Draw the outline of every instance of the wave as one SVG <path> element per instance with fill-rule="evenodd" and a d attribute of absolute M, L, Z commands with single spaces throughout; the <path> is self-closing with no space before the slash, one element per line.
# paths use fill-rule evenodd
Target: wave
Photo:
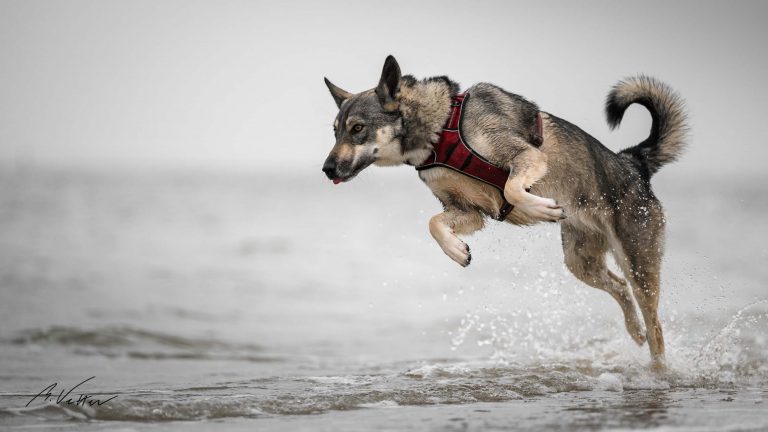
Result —
<path fill-rule="evenodd" d="M 702 393 L 701 384 L 711 387 L 714 383 L 701 381 L 695 372 L 673 370 L 665 375 L 655 375 L 640 365 L 633 365 L 584 368 L 579 366 L 558 364 L 520 364 L 500 366 L 497 361 L 485 361 L 414 365 L 406 370 L 394 374 L 303 377 L 278 377 L 257 380 L 245 385 L 241 382 L 180 389 L 172 393 L 155 394 L 147 393 L 121 394 L 118 398 L 103 406 L 85 407 L 71 407 L 49 404 L 23 409 L 0 408 L 0 416 L 25 415 L 58 419 L 127 421 L 170 421 L 212 419 L 235 417 L 260 417 L 315 414 L 331 411 L 412 406 L 529 400 L 565 393 L 592 391 L 617 392 L 627 391 L 655 393 L 671 389 L 678 393 L 686 391 Z M 722 398 L 722 382 L 719 387 L 712 389 L 712 393 Z"/>
<path fill-rule="evenodd" d="M 758 391 L 768 388 L 768 312 L 764 308 L 768 303 L 764 300 L 746 306 L 738 311 L 717 330 L 700 339 L 691 339 L 692 332 L 677 328 L 678 339 L 670 340 L 668 354 L 669 372 L 659 375 L 648 371 L 646 347 L 621 350 L 615 343 L 626 343 L 626 337 L 582 343 L 580 350 L 574 340 L 560 349 L 536 350 L 528 357 L 506 352 L 515 344 L 508 333 L 493 340 L 500 343 L 492 358 L 471 361 L 446 359 L 378 365 L 373 370 L 362 366 L 353 373 L 340 375 L 263 377 L 232 382 L 210 382 L 161 392 L 140 391 L 121 393 L 118 398 L 103 406 L 73 407 L 44 404 L 24 409 L 0 408 L 0 417 L 29 415 L 53 419 L 143 421 L 166 421 L 313 414 L 340 410 L 388 408 L 410 406 L 527 400 L 574 392 L 663 392 L 688 393 L 721 399 L 724 393 Z M 182 338 L 129 328 L 113 328 L 101 334 L 70 328 L 54 328 L 44 331 L 27 332 L 11 340 L 16 344 L 44 344 L 73 345 L 82 350 L 87 343 L 93 349 L 136 358 L 193 358 L 208 359 L 220 354 L 226 358 L 266 358 L 259 347 L 205 339 Z M 166 347 L 158 352 L 136 349 L 149 342 Z M 461 337 L 470 338 L 472 332 L 482 327 L 476 319 Z M 693 326 L 695 321 L 674 325 Z M 194 351 L 202 346 L 211 350 Z M 224 354 L 214 353 L 223 347 Z"/>
<path fill-rule="evenodd" d="M 86 355 L 101 355 L 109 358 L 122 357 L 141 360 L 225 360 L 255 362 L 273 362 L 282 360 L 281 356 L 267 355 L 261 346 L 247 343 L 235 343 L 216 339 L 183 337 L 175 335 L 123 326 L 107 327 L 94 330 L 63 326 L 54 326 L 46 329 L 33 329 L 22 331 L 4 342 L 19 346 L 62 346 L 71 348 L 75 354 Z"/>
<path fill-rule="evenodd" d="M 96 330 L 87 330 L 64 326 L 53 326 L 46 329 L 33 329 L 20 332 L 16 337 L 10 339 L 11 343 L 19 345 L 35 344 L 40 345 L 50 344 L 104 347 L 127 346 L 154 344 L 174 348 L 194 348 L 211 349 L 236 347 L 252 350 L 261 350 L 259 346 L 251 344 L 241 344 L 235 345 L 215 339 L 193 338 L 184 337 L 157 332 L 138 329 L 130 327 L 107 327 Z"/>

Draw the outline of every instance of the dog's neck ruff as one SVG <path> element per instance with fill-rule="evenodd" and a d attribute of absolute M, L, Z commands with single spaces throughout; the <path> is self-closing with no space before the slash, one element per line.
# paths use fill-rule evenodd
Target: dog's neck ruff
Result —
<path fill-rule="evenodd" d="M 450 115 L 442 131 L 439 141 L 433 145 L 432 154 L 424 161 L 415 167 L 417 171 L 440 167 L 448 168 L 487 184 L 498 190 L 504 203 L 499 210 L 496 220 L 503 221 L 515 207 L 504 198 L 504 188 L 510 173 L 505 169 L 493 164 L 471 148 L 462 137 L 461 128 L 465 100 L 469 98 L 469 93 L 461 93 L 452 98 Z M 531 137 L 531 144 L 537 147 L 543 143 L 542 124 L 541 115 L 537 114 L 535 127 Z"/>

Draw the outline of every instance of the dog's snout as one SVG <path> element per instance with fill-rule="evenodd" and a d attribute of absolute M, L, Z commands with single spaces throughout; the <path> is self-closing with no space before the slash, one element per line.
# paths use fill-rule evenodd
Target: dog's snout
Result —
<path fill-rule="evenodd" d="M 329 179 L 333 179 L 335 176 L 335 174 L 337 166 L 335 159 L 329 157 L 324 163 L 322 170 L 328 177 Z"/>

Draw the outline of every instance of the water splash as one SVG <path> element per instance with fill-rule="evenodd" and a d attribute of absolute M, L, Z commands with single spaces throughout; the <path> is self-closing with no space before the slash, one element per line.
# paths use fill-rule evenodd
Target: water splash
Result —
<path fill-rule="evenodd" d="M 503 314 L 497 307 L 488 306 L 468 312 L 461 320 L 451 339 L 451 348 L 456 352 L 470 340 L 480 347 L 490 347 L 492 351 L 489 358 L 501 365 L 518 364 L 532 367 L 557 364 L 567 368 L 576 368 L 590 374 L 598 372 L 616 374 L 622 380 L 622 388 L 714 387 L 740 385 L 751 386 L 768 384 L 768 311 L 760 309 L 768 304 L 768 298 L 750 303 L 737 310 L 724 326 L 710 330 L 696 317 L 681 318 L 672 314 L 665 323 L 668 333 L 678 336 L 667 341 L 667 354 L 669 373 L 660 377 L 649 372 L 647 346 L 637 347 L 628 338 L 620 321 L 594 317 L 576 318 L 555 309 L 543 312 L 514 310 Z M 709 332 L 714 332 L 714 336 L 706 337 Z"/>
<path fill-rule="evenodd" d="M 748 304 L 737 311 L 726 325 L 699 350 L 693 357 L 691 362 L 700 376 L 703 382 L 718 383 L 736 383 L 742 381 L 746 383 L 765 381 L 768 376 L 768 324 L 768 311 L 764 312 L 754 311 L 760 306 L 768 305 L 768 299 L 761 299 Z"/>

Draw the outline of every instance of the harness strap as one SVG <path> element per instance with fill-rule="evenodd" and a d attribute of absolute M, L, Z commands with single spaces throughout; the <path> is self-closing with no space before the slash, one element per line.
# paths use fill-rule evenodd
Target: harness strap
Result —
<path fill-rule="evenodd" d="M 535 121 L 535 126 L 533 132 L 532 130 L 531 143 L 536 147 L 540 147 L 543 143 L 543 127 L 542 122 L 543 124 L 542 118 L 540 113 L 537 113 Z"/>
<path fill-rule="evenodd" d="M 461 134 L 461 124 L 463 116 L 463 106 L 465 101 L 470 96 L 467 92 L 452 97 L 451 112 L 438 142 L 433 147 L 432 155 L 415 168 L 420 171 L 440 166 L 448 168 L 487 184 L 498 190 L 504 203 L 500 209 L 496 220 L 503 221 L 515 207 L 504 198 L 504 188 L 509 176 L 509 171 L 492 163 L 476 152 L 466 143 Z M 531 144 L 538 147 L 543 143 L 542 124 L 541 116 L 537 115 L 535 127 L 531 135 Z"/>

